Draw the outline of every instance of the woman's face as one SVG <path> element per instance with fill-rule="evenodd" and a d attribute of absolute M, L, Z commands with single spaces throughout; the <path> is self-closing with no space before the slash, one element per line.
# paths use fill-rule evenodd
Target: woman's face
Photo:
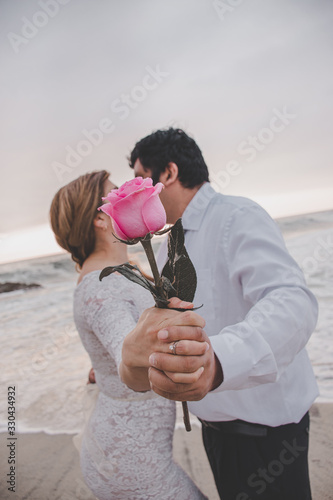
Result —
<path fill-rule="evenodd" d="M 117 189 L 117 185 L 116 187 L 109 179 L 107 179 L 104 184 L 104 191 L 103 196 L 106 197 L 109 192 L 113 189 Z"/>

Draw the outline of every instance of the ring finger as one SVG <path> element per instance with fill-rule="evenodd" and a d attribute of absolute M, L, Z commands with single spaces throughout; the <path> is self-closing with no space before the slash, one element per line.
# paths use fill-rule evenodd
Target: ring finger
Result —
<path fill-rule="evenodd" d="M 205 353 L 209 348 L 208 342 L 202 342 L 187 340 L 180 340 L 163 345 L 163 352 L 175 355 L 180 355 L 184 356 L 189 355 L 195 356 L 196 355 L 201 355 Z"/>

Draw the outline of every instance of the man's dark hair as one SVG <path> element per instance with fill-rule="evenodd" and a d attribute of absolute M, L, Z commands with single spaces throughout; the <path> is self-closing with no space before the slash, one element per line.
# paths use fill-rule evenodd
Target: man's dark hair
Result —
<path fill-rule="evenodd" d="M 209 181 L 208 169 L 201 152 L 195 141 L 186 134 L 183 130 L 179 129 L 170 128 L 166 130 L 159 130 L 149 135 L 137 142 L 129 157 L 129 164 L 132 169 L 137 159 L 141 162 L 142 166 L 152 171 L 152 175 L 153 183 L 156 184 L 159 180 L 160 174 L 165 171 L 167 165 L 172 162 L 178 165 L 178 178 L 182 185 L 187 188 L 192 188 L 201 184 L 205 181 Z"/>

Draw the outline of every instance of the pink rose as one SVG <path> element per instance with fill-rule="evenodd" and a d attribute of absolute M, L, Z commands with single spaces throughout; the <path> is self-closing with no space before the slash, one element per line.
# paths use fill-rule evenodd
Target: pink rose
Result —
<path fill-rule="evenodd" d="M 112 218 L 115 235 L 121 239 L 126 240 L 144 237 L 148 233 L 154 233 L 162 229 L 166 222 L 166 213 L 159 197 L 159 194 L 164 187 L 162 183 L 158 183 L 154 186 L 151 178 L 136 177 L 136 178 L 123 184 L 119 189 L 113 189 L 103 200 L 109 201 L 98 208 Z"/>

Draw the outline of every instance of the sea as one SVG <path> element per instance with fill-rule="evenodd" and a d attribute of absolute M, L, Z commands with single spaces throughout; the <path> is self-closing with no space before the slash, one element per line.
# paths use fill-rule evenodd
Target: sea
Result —
<path fill-rule="evenodd" d="M 66 433 L 70 434 L 79 432 L 83 425 L 84 403 L 88 373 L 91 366 L 89 358 L 81 343 L 73 322 L 72 299 L 78 276 L 74 264 L 68 255 L 60 254 L 0 265 L 0 283 L 15 282 L 40 285 L 39 287 L 8 292 L 0 294 L 0 338 L 2 365 L 0 373 L 0 395 L 1 401 L 0 432 L 7 431 L 7 387 L 15 387 L 16 431 L 31 433 L 43 431 L 50 434 Z M 303 270 L 309 287 L 317 298 L 319 305 L 319 317 L 317 326 L 307 345 L 308 351 L 320 391 L 317 401 L 325 403 L 333 402 L 333 210 L 285 218 L 277 220 L 284 237 L 288 250 Z M 139 245 L 129 249 L 140 265 L 148 270 L 143 251 Z M 182 426 L 180 404 L 177 413 L 177 426 Z"/>

